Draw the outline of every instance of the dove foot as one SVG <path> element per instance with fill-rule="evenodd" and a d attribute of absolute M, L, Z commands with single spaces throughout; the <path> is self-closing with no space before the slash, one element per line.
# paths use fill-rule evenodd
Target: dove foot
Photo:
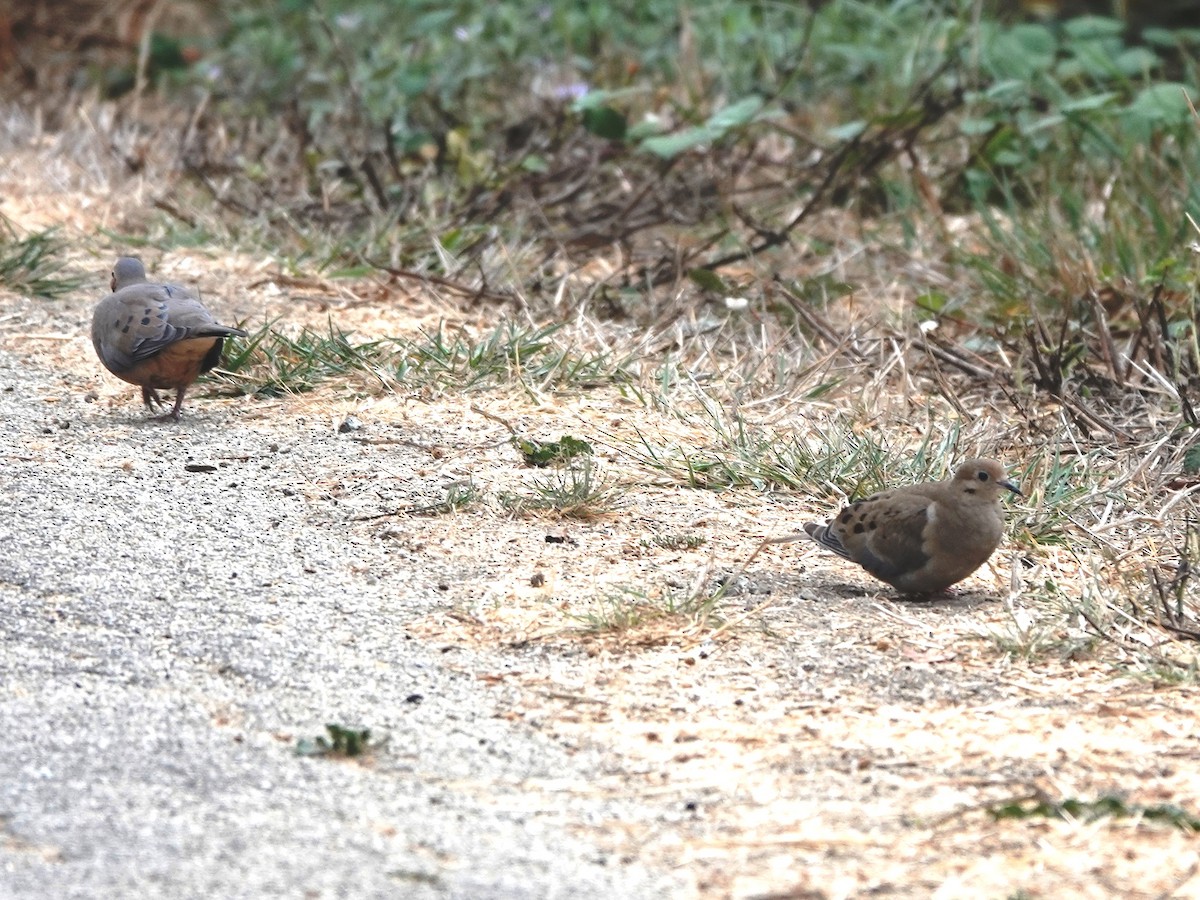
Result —
<path fill-rule="evenodd" d="M 146 407 L 152 411 L 165 410 L 169 403 L 154 389 L 144 387 L 142 391 L 143 401 Z M 162 422 L 173 421 L 179 421 L 184 390 L 177 390 L 175 400 L 168 411 L 157 416 L 151 417 L 150 421 Z"/>
<path fill-rule="evenodd" d="M 165 408 L 167 404 L 159 394 L 152 388 L 142 387 L 142 397 L 144 405 L 151 410 L 155 410 Z"/>
<path fill-rule="evenodd" d="M 180 414 L 185 392 L 185 388 L 179 388 L 176 393 L 175 401 L 170 411 L 154 418 L 153 420 L 159 422 L 169 422 L 167 421 L 178 422 L 180 419 Z"/>

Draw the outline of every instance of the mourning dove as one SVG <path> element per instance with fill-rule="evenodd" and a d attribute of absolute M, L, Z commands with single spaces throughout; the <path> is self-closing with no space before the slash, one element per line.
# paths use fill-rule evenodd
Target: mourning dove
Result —
<path fill-rule="evenodd" d="M 243 330 L 218 324 L 193 292 L 178 285 L 149 283 L 141 260 L 129 257 L 118 258 L 112 272 L 111 293 L 98 304 L 93 315 L 92 338 L 98 357 L 108 370 L 122 380 L 141 387 L 143 402 L 150 409 L 165 406 L 156 389 L 175 389 L 174 407 L 157 420 L 178 420 L 186 389 L 203 373 L 213 368 L 220 360 L 224 336 L 247 336 Z"/>
<path fill-rule="evenodd" d="M 949 481 L 921 484 L 884 491 L 847 505 L 829 525 L 806 524 L 803 529 L 813 540 L 836 553 L 861 565 L 867 572 L 906 594 L 925 594 L 939 592 L 970 575 L 990 557 L 1001 540 L 1005 518 L 1000 499 L 1003 489 L 1023 497 L 1017 485 L 1008 479 L 1003 464 L 991 459 L 974 459 L 963 463 Z"/>

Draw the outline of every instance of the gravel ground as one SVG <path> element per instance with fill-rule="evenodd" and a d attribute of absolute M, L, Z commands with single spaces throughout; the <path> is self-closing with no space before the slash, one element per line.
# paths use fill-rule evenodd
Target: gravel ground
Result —
<path fill-rule="evenodd" d="M 0 895 L 7 897 L 625 897 L 681 895 L 682 880 L 594 846 L 576 825 L 653 814 L 555 784 L 585 784 L 605 763 L 597 749 L 554 742 L 504 711 L 505 689 L 485 688 L 473 673 L 509 664 L 485 650 L 418 640 L 404 626 L 446 602 L 438 584 L 407 555 L 365 535 L 315 483 L 330 469 L 369 477 L 374 464 L 365 449 L 321 423 L 273 420 L 207 400 L 189 400 L 181 425 L 150 424 L 133 400 L 112 408 L 90 402 L 78 384 L 0 350 L 0 420 L 6 436 L 0 479 L 0 720 L 6 747 L 0 758 Z M 321 734 L 326 723 L 369 726 L 387 742 L 362 762 L 297 756 L 296 739 Z"/>

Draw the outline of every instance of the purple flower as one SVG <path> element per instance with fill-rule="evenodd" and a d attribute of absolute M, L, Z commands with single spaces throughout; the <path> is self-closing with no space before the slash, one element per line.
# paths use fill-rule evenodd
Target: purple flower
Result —
<path fill-rule="evenodd" d="M 557 85 L 553 88 L 552 93 L 555 99 L 562 100 L 578 100 L 585 96 L 589 91 L 589 85 L 584 82 L 577 81 L 569 83 Z"/>

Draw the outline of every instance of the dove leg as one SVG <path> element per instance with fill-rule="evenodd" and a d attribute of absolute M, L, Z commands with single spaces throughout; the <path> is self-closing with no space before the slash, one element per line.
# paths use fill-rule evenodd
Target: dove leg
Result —
<path fill-rule="evenodd" d="M 164 402 L 160 395 L 153 388 L 142 386 L 142 397 L 144 404 L 148 409 L 154 410 L 165 406 Z"/>
<path fill-rule="evenodd" d="M 172 421 L 177 423 L 180 419 L 180 413 L 186 389 L 182 387 L 177 389 L 175 401 L 171 410 L 159 416 L 154 417 L 153 421 L 162 422 Z"/>

